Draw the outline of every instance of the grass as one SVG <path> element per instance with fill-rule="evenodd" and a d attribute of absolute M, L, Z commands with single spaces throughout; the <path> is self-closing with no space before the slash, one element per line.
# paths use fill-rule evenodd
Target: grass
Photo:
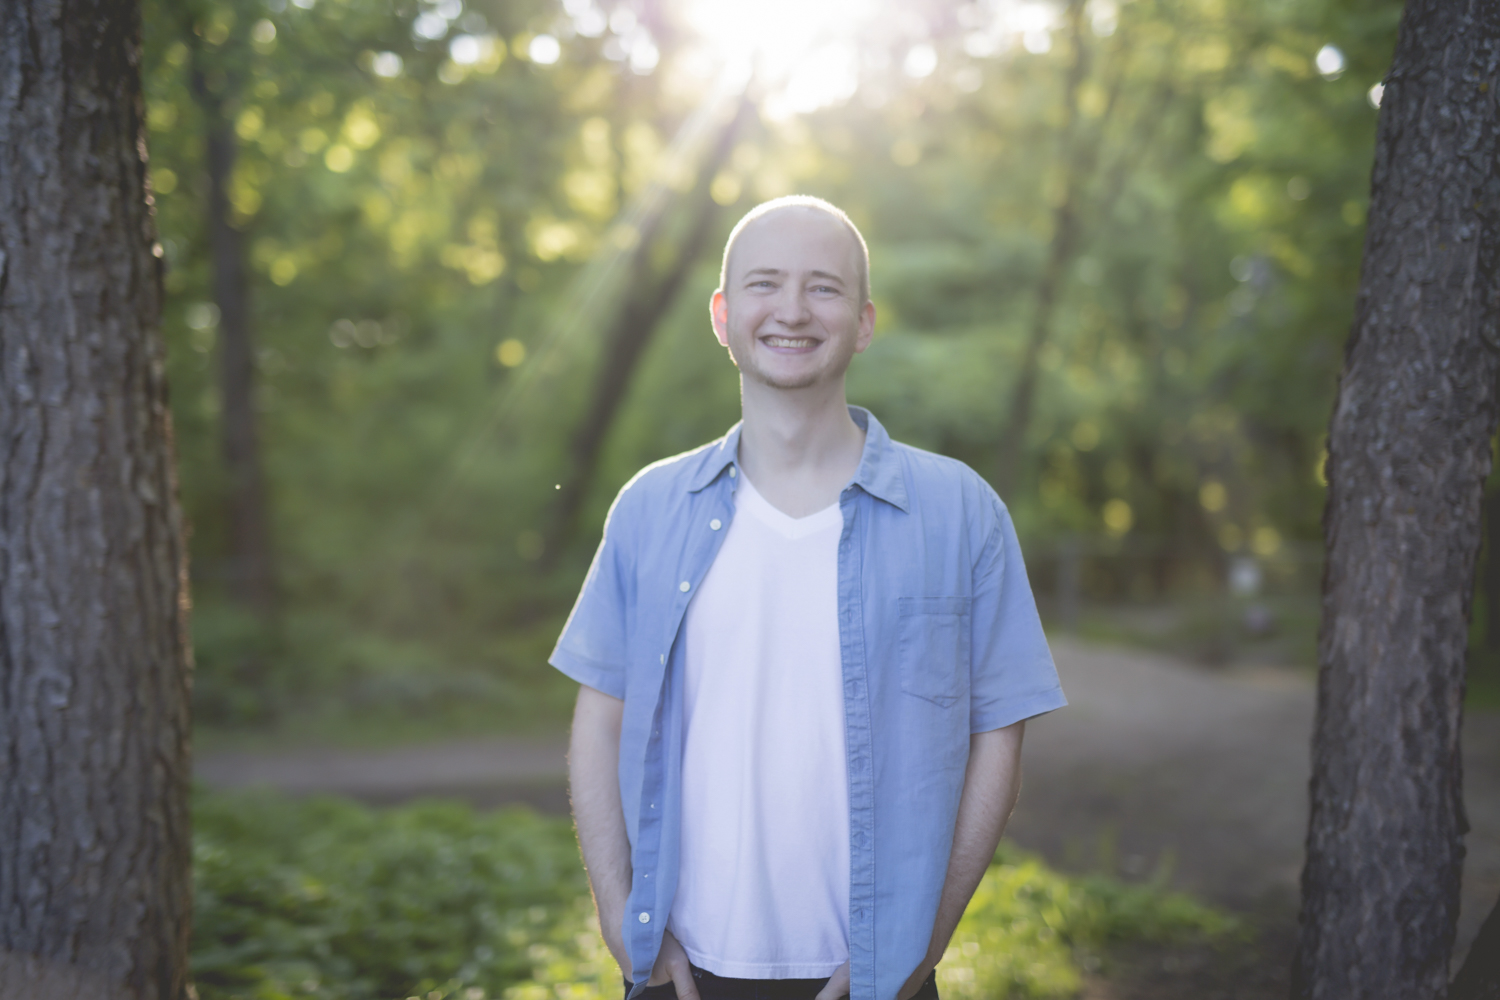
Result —
<path fill-rule="evenodd" d="M 199 793 L 195 805 L 196 921 L 192 968 L 200 1000 L 490 1000 L 597 1000 L 618 995 L 620 976 L 598 933 L 570 824 L 514 808 L 483 814 L 454 803 L 426 802 L 380 812 L 335 798 L 296 800 L 263 793 Z M 1102 877 L 1073 878 L 1053 871 L 1038 859 L 1002 845 L 938 970 L 944 996 L 990 1000 L 1073 997 L 1102 950 L 1132 943 L 1229 943 L 1241 933 L 1235 920 L 1155 884 L 1130 885 Z"/>

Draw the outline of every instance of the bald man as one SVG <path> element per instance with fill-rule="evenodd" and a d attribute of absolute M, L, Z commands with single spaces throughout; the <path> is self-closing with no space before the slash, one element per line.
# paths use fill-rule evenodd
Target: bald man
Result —
<path fill-rule="evenodd" d="M 731 232 L 710 310 L 713 332 L 740 372 L 743 420 L 717 441 L 643 469 L 619 492 L 582 591 L 549 662 L 580 683 L 569 754 L 573 811 L 605 941 L 625 974 L 626 999 L 669 1000 L 936 1000 L 934 969 L 993 855 L 1018 794 L 1024 720 L 1065 705 L 1006 507 L 982 479 L 960 462 L 894 442 L 870 412 L 846 403 L 845 371 L 871 341 L 875 323 L 865 241 L 844 212 L 822 200 L 799 196 L 768 202 L 751 211 Z"/>

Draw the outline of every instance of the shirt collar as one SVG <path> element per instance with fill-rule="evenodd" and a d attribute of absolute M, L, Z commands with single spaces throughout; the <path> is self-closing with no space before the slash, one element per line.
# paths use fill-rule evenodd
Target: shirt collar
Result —
<path fill-rule="evenodd" d="M 909 513 L 909 501 L 902 464 L 885 429 L 869 410 L 857 406 L 848 406 L 850 416 L 866 435 L 862 456 L 852 482 L 873 496 Z M 729 467 L 737 463 L 738 445 L 743 426 L 743 421 L 735 424 L 724 437 L 708 446 L 697 471 L 689 485 L 689 492 L 699 492 L 714 482 Z"/>
<path fill-rule="evenodd" d="M 903 464 L 886 430 L 870 412 L 862 407 L 849 406 L 850 417 L 867 433 L 860 464 L 851 482 L 873 496 L 909 513 L 910 509 Z"/>
<path fill-rule="evenodd" d="M 724 437 L 706 447 L 700 461 L 699 467 L 689 483 L 689 492 L 699 492 L 714 482 L 728 467 L 737 463 L 738 445 L 744 421 L 739 421 L 729 430 Z"/>

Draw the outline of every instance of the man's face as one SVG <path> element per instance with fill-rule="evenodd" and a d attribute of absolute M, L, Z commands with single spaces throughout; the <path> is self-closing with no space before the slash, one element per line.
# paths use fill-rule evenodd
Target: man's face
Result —
<path fill-rule="evenodd" d="M 716 337 L 726 347 L 743 375 L 774 388 L 795 389 L 841 380 L 854 354 L 864 351 L 872 337 L 875 315 L 873 304 L 860 302 L 858 248 L 851 234 L 838 220 L 812 208 L 790 207 L 777 210 L 754 221 L 742 231 L 732 251 L 726 287 L 713 296 L 711 311 Z"/>

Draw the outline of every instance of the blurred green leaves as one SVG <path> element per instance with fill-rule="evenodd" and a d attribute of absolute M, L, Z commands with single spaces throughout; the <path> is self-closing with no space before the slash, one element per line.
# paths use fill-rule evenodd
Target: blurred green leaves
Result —
<path fill-rule="evenodd" d="M 1077 995 L 1086 969 L 1096 967 L 1101 952 L 1122 944 L 1229 941 L 1240 929 L 1233 919 L 1153 883 L 1130 885 L 1106 877 L 1069 878 L 1052 871 L 1045 864 L 1004 844 L 996 861 L 985 874 L 937 969 L 940 994 L 966 1000 L 1069 997 Z"/>
<path fill-rule="evenodd" d="M 611 980 L 615 972 L 606 951 L 581 954 L 576 938 L 589 932 L 591 909 L 570 825 L 515 808 L 480 816 L 457 804 L 427 803 L 380 813 L 334 798 L 296 802 L 268 794 L 200 795 L 195 804 L 195 932 L 191 968 L 202 1000 L 290 997 L 336 1000 L 388 1000 L 437 989 L 477 988 L 485 995 L 498 998 L 507 987 L 528 981 L 559 945 L 569 950 L 571 977 Z"/>
<path fill-rule="evenodd" d="M 392 1000 L 435 992 L 447 1000 L 597 1000 L 618 995 L 620 975 L 598 932 L 570 824 L 514 808 L 482 815 L 456 804 L 430 801 L 379 812 L 337 799 L 292 800 L 269 793 L 199 794 L 195 802 L 195 931 L 191 966 L 201 1000 Z M 1059 998 L 1075 996 L 1083 971 L 1112 946 L 1135 943 L 1224 942 L 1238 932 L 1235 921 L 1153 883 L 1130 885 L 1103 877 L 1069 878 L 1004 844 L 962 921 L 937 973 L 943 994 L 967 998 Z"/>
<path fill-rule="evenodd" d="M 652 342 L 610 430 L 578 533 L 561 553 L 542 550 L 571 431 L 585 411 L 607 318 L 629 292 L 618 277 L 640 231 L 620 224 L 656 180 L 673 199 L 694 180 L 673 139 L 705 99 L 703 55 L 684 32 L 681 4 L 388 0 L 148 0 L 146 77 L 154 196 L 168 264 L 167 338 L 197 605 L 209 620 L 222 600 L 225 484 L 217 441 L 216 330 L 205 241 L 204 110 L 191 94 L 195 68 L 227 114 L 242 150 L 229 193 L 249 254 L 264 448 L 286 616 L 267 699 L 288 706 L 339 697 L 394 669 L 371 650 L 396 649 L 424 670 L 487 670 L 531 685 L 547 668 L 494 655 L 505 635 L 556 623 L 577 587 L 610 496 L 639 466 L 721 434 L 737 417 L 735 373 L 702 320 L 718 261 L 707 251 Z M 1370 93 L 1390 55 L 1399 3 L 1251 3 L 1246 0 L 1095 0 L 1083 10 L 1087 71 L 1075 91 L 1079 141 L 1098 148 L 1078 194 L 1079 244 L 1068 260 L 1024 444 L 1024 474 L 1007 499 L 1034 554 L 1068 534 L 1152 549 L 1165 567 L 1143 584 L 1152 594 L 1222 578 L 1225 557 L 1318 538 L 1321 439 L 1352 308 L 1374 124 Z M 1005 27 L 995 5 L 931 0 L 855 28 L 861 86 L 850 100 L 798 116 L 762 115 L 709 187 L 729 222 L 760 199 L 800 189 L 849 208 L 872 245 L 877 339 L 851 372 L 851 401 L 871 406 L 899 438 L 955 455 L 992 477 L 1060 196 L 1058 132 L 1072 53 L 1058 29 Z M 206 649 L 199 686 L 222 706 L 238 704 L 216 665 L 234 659 Z M 1344 62 L 1338 74 L 1320 72 L 1317 53 L 1332 44 Z M 237 633 L 210 619 L 204 641 Z"/>

